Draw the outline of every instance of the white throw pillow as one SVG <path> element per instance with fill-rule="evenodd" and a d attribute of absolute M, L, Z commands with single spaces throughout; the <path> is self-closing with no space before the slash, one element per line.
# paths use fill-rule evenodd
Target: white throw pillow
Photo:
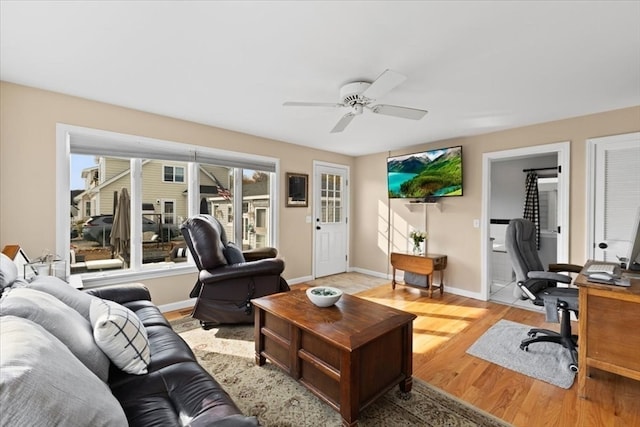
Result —
<path fill-rule="evenodd" d="M 72 354 L 67 347 L 42 327 L 26 319 L 5 315 L 0 317 L 0 425 L 5 426 L 51 426 L 82 427 L 91 426 L 102 427 L 127 425 L 127 419 L 121 406 L 108 387 Z"/>
<path fill-rule="evenodd" d="M 90 304 L 90 316 L 94 338 L 97 344 L 116 366 L 125 372 L 138 375 L 147 373 L 147 368 L 150 362 L 150 354 L 149 343 L 146 330 L 139 318 L 129 309 L 115 302 L 96 298 Z"/>

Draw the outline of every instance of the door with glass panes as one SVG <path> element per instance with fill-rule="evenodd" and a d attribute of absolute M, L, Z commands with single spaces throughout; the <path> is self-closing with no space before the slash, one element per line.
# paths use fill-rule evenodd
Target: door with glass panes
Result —
<path fill-rule="evenodd" d="M 321 277 L 339 273 L 346 272 L 348 263 L 347 254 L 348 250 L 347 205 L 347 182 L 348 170 L 344 167 L 315 164 L 314 169 L 314 216 L 315 252 L 314 273 L 315 277 Z"/>

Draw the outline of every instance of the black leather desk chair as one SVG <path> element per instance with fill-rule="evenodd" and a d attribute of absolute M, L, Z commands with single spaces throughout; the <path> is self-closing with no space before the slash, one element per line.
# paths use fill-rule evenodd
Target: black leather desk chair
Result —
<path fill-rule="evenodd" d="M 558 287 L 558 283 L 570 284 L 572 280 L 571 276 L 558 272 L 571 272 L 578 273 L 582 270 L 582 266 L 570 264 L 551 264 L 546 272 L 539 258 L 535 237 L 535 227 L 532 222 L 524 219 L 512 219 L 507 227 L 505 242 L 508 254 L 516 275 L 517 285 L 521 291 L 524 299 L 528 298 L 536 305 L 545 307 L 547 321 L 555 321 L 561 324 L 560 332 L 543 329 L 533 328 L 528 332 L 529 338 L 524 339 L 520 344 L 520 348 L 526 351 L 529 345 L 539 342 L 551 342 L 560 344 L 570 351 L 572 360 L 569 366 L 570 371 L 578 372 L 578 336 L 571 333 L 570 310 L 578 314 L 578 288 Z"/>

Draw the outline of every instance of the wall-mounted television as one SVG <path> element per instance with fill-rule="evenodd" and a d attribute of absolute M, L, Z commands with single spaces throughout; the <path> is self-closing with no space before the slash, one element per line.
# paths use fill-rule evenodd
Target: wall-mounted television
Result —
<path fill-rule="evenodd" d="M 387 171 L 388 193 L 389 198 L 406 198 L 427 200 L 450 196 L 463 196 L 462 151 L 462 146 L 456 146 L 442 149 L 437 149 L 399 156 L 387 157 Z"/>

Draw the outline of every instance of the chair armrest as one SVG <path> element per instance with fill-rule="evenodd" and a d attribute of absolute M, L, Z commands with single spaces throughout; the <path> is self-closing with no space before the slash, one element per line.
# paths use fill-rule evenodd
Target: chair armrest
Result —
<path fill-rule="evenodd" d="M 214 270 L 201 270 L 199 274 L 199 279 L 202 284 L 211 284 L 231 279 L 254 276 L 280 275 L 284 269 L 284 261 L 279 258 L 270 258 L 261 260 L 235 264 L 219 267 Z"/>
<path fill-rule="evenodd" d="M 276 248 L 268 247 L 264 247 L 262 248 L 257 248 L 245 251 L 242 252 L 244 257 L 247 262 L 259 260 L 269 258 L 274 258 L 277 256 L 278 252 Z"/>
<path fill-rule="evenodd" d="M 552 281 L 557 282 L 570 284 L 572 282 L 572 278 L 569 276 L 561 274 L 551 272 L 539 271 L 533 271 L 529 272 L 527 277 L 530 279 L 539 279 Z M 525 284 L 526 286 L 526 281 Z"/>
<path fill-rule="evenodd" d="M 548 271 L 556 273 L 561 272 L 568 272 L 579 273 L 583 270 L 583 266 L 572 264 L 553 263 L 555 264 L 549 264 Z"/>
<path fill-rule="evenodd" d="M 122 304 L 128 302 L 140 300 L 146 300 L 151 301 L 151 297 L 149 291 L 143 284 L 135 283 L 131 284 L 119 284 L 100 287 L 84 290 L 87 294 L 95 296 L 100 298 L 110 300 Z"/>

